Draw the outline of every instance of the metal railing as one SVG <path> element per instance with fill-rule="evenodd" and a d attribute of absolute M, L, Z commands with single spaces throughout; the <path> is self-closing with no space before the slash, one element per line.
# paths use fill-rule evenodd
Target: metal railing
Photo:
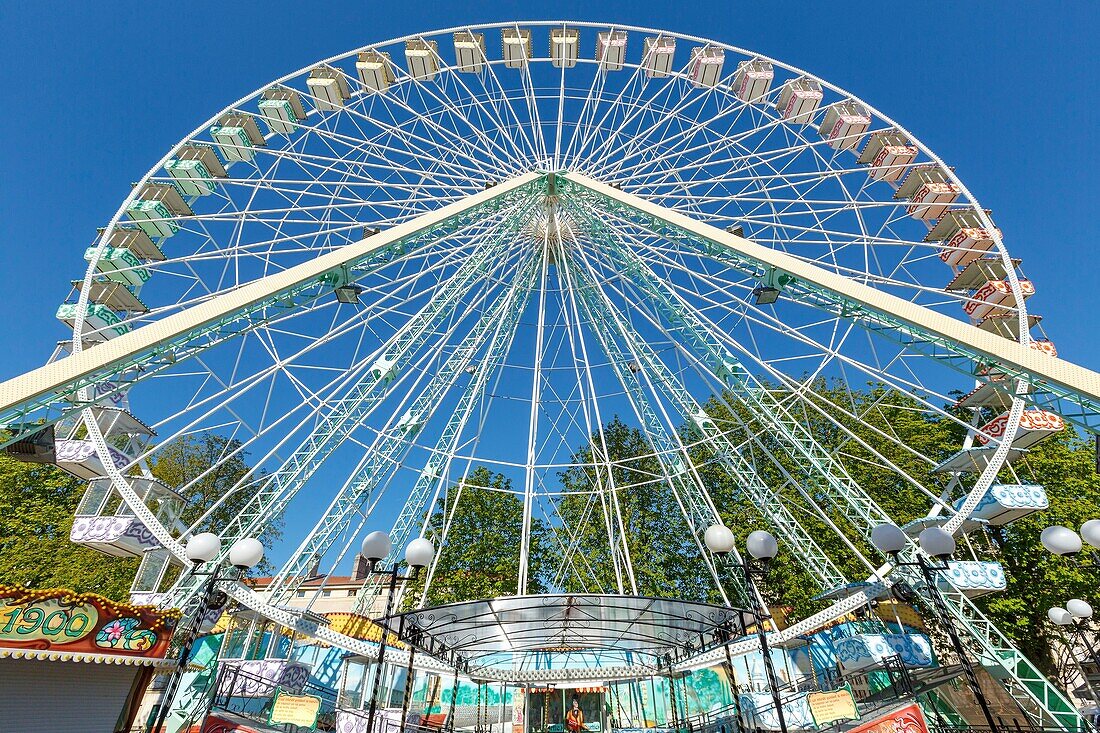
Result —
<path fill-rule="evenodd" d="M 1022 724 L 1019 720 L 1006 721 L 995 730 L 985 726 L 970 726 L 940 725 L 929 719 L 928 726 L 930 733 L 1064 733 L 1064 729 L 1057 727 L 1046 727 Z M 1096 730 L 1092 728 L 1086 730 Z"/>
<path fill-rule="evenodd" d="M 211 697 L 203 717 L 222 712 L 233 714 L 289 733 L 311 730 L 290 724 L 270 725 L 268 721 L 276 693 L 285 689 L 278 683 L 245 671 L 235 665 L 223 665 L 219 668 Z M 335 730 L 336 693 L 329 689 L 307 682 L 300 689 L 284 690 L 295 694 L 311 695 L 321 698 L 321 707 L 315 730 L 324 731 Z"/>

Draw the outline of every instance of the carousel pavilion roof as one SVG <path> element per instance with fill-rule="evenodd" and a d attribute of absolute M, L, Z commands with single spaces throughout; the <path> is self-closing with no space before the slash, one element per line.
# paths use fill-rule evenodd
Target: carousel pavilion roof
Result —
<path fill-rule="evenodd" d="M 639 674 L 652 674 L 743 634 L 752 621 L 748 611 L 724 606 L 664 598 L 619 595 L 563 594 L 514 596 L 457 603 L 412 611 L 390 617 L 384 624 L 419 653 L 425 653 L 471 675 L 508 668 L 514 671 L 546 670 L 551 678 L 553 669 L 577 671 L 580 667 L 591 669 L 595 680 L 601 668 L 636 668 Z"/>

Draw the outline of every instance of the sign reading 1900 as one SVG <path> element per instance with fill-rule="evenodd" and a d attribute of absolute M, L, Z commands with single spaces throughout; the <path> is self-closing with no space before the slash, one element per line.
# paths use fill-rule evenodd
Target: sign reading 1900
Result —
<path fill-rule="evenodd" d="M 0 598 L 0 640 L 26 642 L 40 640 L 58 644 L 70 643 L 86 636 L 95 629 L 99 615 L 97 610 L 92 604 L 64 605 L 57 599 L 45 599 L 31 604 L 9 605 Z"/>

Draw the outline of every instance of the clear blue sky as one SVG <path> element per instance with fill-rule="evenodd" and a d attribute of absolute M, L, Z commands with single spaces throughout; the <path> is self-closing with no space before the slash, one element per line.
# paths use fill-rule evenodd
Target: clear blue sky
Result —
<path fill-rule="evenodd" d="M 1100 33 L 1100 5 L 1093 3 L 933 3 L 889 5 L 877 2 L 814 3 L 556 2 L 505 3 L 492 0 L 437 2 L 192 2 L 182 3 L 8 3 L 2 18 L 5 110 L 0 117 L 0 242 L 0 277 L 6 298 L 0 378 L 40 365 L 66 331 L 52 314 L 84 267 L 82 252 L 136 179 L 175 142 L 222 106 L 280 75 L 346 49 L 400 35 L 457 24 L 512 19 L 573 19 L 645 25 L 705 36 L 765 53 L 809 70 L 858 94 L 908 127 L 958 171 L 978 198 L 993 210 L 1009 245 L 1039 289 L 1031 303 L 1065 357 L 1100 368 L 1094 299 L 1100 282 L 1094 251 L 1100 241 L 1094 202 L 1098 152 L 1095 107 L 1100 75 L 1095 39 Z"/>

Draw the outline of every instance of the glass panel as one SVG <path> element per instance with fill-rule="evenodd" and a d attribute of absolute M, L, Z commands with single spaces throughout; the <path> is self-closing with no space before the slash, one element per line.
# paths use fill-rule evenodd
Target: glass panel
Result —
<path fill-rule="evenodd" d="M 268 653 L 268 658 L 277 659 L 288 659 L 291 648 L 291 631 L 284 627 L 280 627 L 273 632 Z"/>
<path fill-rule="evenodd" d="M 168 552 L 161 548 L 148 551 L 143 554 L 139 568 L 131 588 L 131 592 L 157 592 L 168 563 Z"/>
<path fill-rule="evenodd" d="M 248 659 L 260 659 L 264 657 L 266 650 L 266 643 L 269 639 L 269 634 L 271 630 L 271 621 L 265 621 L 258 625 L 249 643 L 249 647 L 245 657 Z"/>
<path fill-rule="evenodd" d="M 107 500 L 111 493 L 111 486 L 109 481 L 104 480 L 102 481 L 93 481 L 89 482 L 88 486 L 75 513 L 78 516 L 99 516 Z"/>
<path fill-rule="evenodd" d="M 222 657 L 226 659 L 239 659 L 244 657 L 250 622 L 238 617 L 232 617 L 223 645 Z"/>
<path fill-rule="evenodd" d="M 157 499 L 156 517 L 167 526 L 173 526 L 179 515 L 180 501 L 175 496 L 169 495 L 164 495 Z"/>
<path fill-rule="evenodd" d="M 342 688 L 340 692 L 340 707 L 355 709 L 362 709 L 366 682 L 366 665 L 357 661 L 349 659 L 345 664 Z"/>

